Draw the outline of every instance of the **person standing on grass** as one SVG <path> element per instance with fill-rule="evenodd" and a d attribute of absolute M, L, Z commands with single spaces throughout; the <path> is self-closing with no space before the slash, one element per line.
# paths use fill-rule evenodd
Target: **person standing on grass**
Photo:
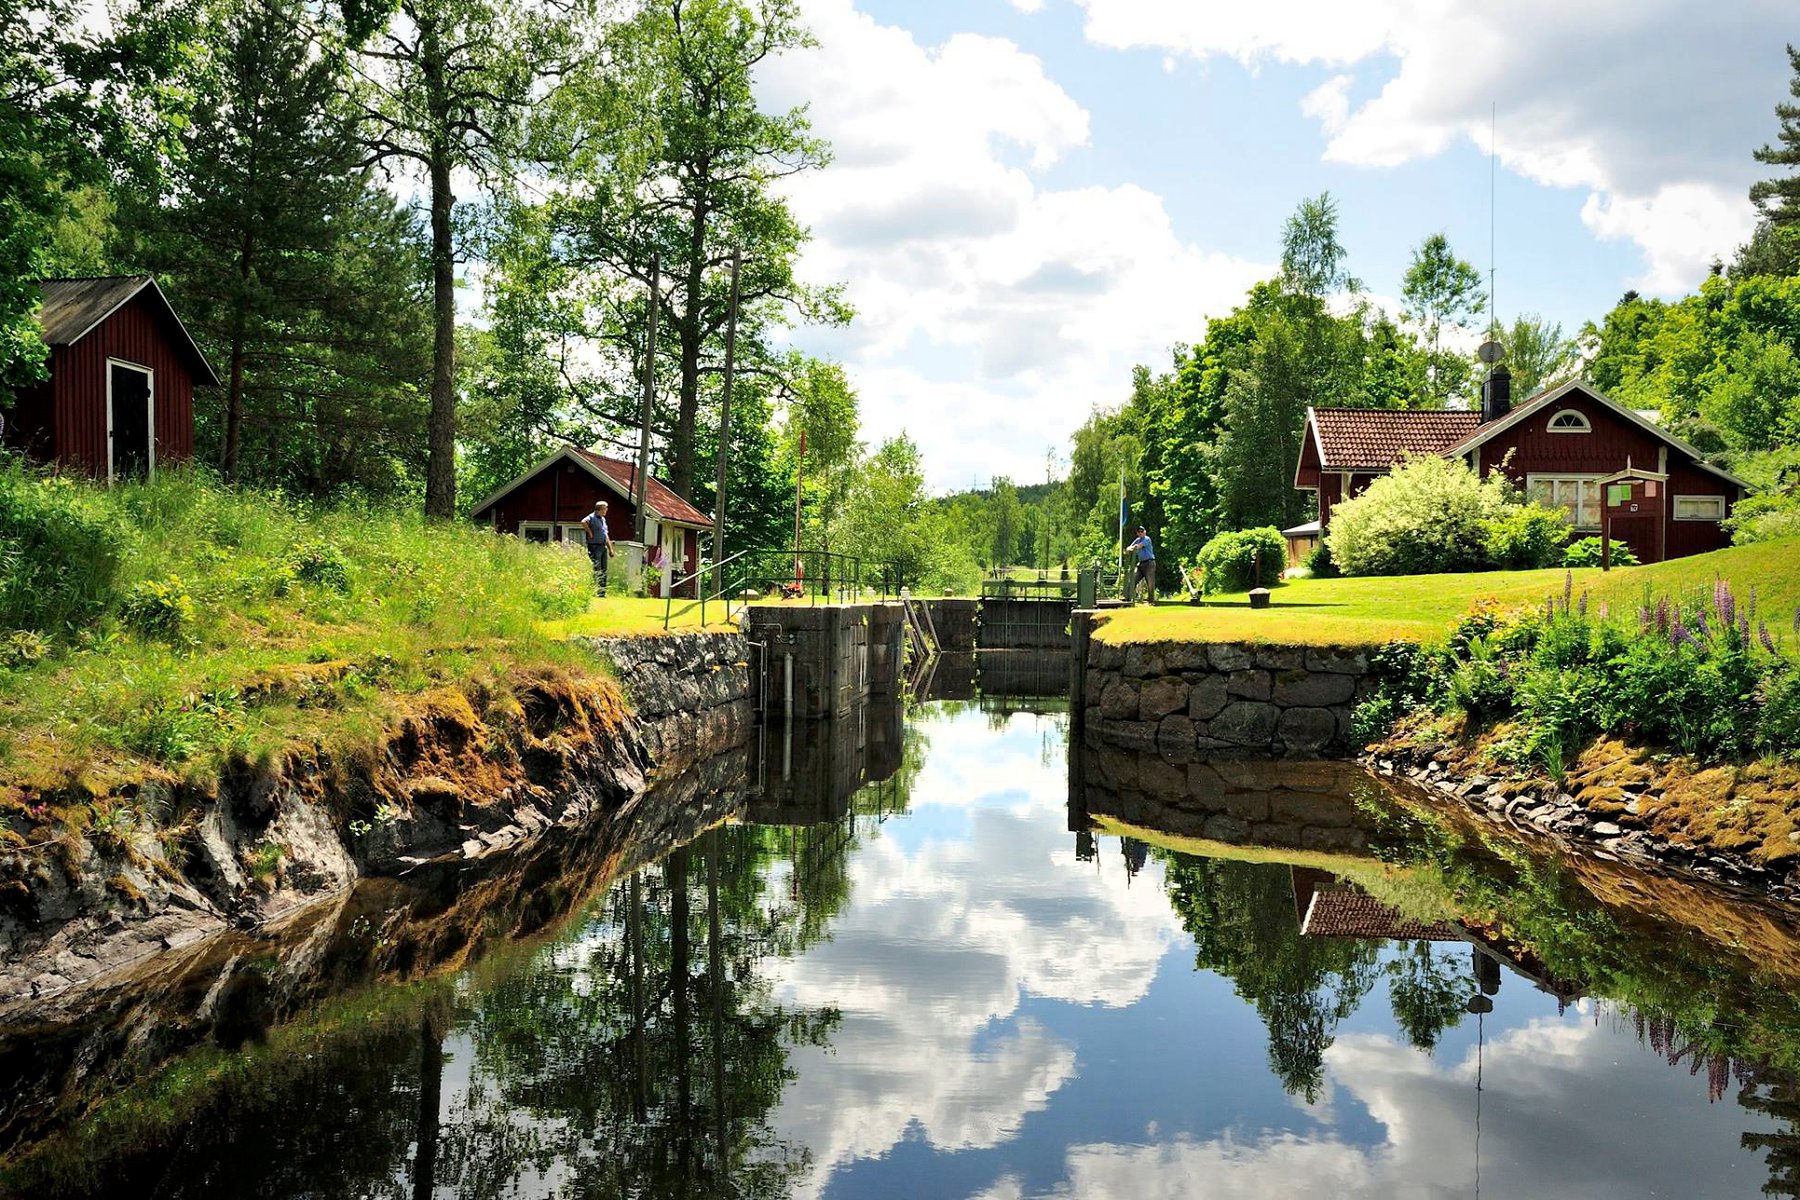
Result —
<path fill-rule="evenodd" d="M 1126 600 L 1127 604 L 1134 603 L 1137 586 L 1140 581 L 1145 584 L 1150 604 L 1154 604 L 1156 597 L 1156 562 L 1153 542 L 1145 528 L 1140 525 L 1136 531 L 1136 538 L 1127 548 L 1127 552 L 1135 554 L 1136 560 L 1134 573 L 1128 578 Z"/>
<path fill-rule="evenodd" d="M 606 515 L 609 506 L 605 500 L 596 501 L 594 511 L 582 519 L 585 536 L 585 542 L 595 573 L 597 591 L 602 596 L 606 594 L 610 551 L 612 540 L 607 526 Z"/>

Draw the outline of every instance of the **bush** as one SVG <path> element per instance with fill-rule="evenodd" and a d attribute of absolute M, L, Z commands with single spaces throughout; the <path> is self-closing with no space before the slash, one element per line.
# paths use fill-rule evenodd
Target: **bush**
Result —
<path fill-rule="evenodd" d="M 121 530 L 106 520 L 89 489 L 67 479 L 44 477 L 11 461 L 0 466 L 0 627 L 62 636 L 116 604 L 121 560 Z"/>
<path fill-rule="evenodd" d="M 1485 521 L 1487 559 L 1490 565 L 1507 570 L 1540 569 L 1560 564 L 1570 528 L 1562 511 L 1530 503 L 1509 508 Z"/>
<path fill-rule="evenodd" d="M 351 584 L 349 559 L 339 547 L 328 541 L 310 541 L 299 546 L 291 556 L 288 564 L 295 579 L 341 593 L 349 593 Z"/>
<path fill-rule="evenodd" d="M 1566 568 L 1600 567 L 1602 563 L 1603 541 L 1600 537 L 1590 536 L 1570 543 L 1564 551 L 1560 565 Z M 1611 548 L 1611 566 L 1637 566 L 1640 562 L 1627 543 L 1614 539 Z"/>
<path fill-rule="evenodd" d="M 121 614 L 122 621 L 131 630 L 147 638 L 170 643 L 180 643 L 189 640 L 196 621 L 196 609 L 188 589 L 180 578 L 172 577 L 166 580 L 146 580 L 134 585 L 127 595 Z"/>
<path fill-rule="evenodd" d="M 1332 512 L 1326 539 L 1333 560 L 1346 575 L 1393 575 L 1481 570 L 1493 565 L 1489 550 L 1489 525 L 1519 505 L 1516 491 L 1499 471 L 1482 480 L 1463 460 L 1419 455 L 1373 482 L 1362 495 L 1338 504 Z"/>
<path fill-rule="evenodd" d="M 1257 563 L 1260 558 L 1261 586 L 1271 586 L 1279 583 L 1285 563 L 1286 543 L 1279 530 L 1271 526 L 1221 533 L 1209 540 L 1196 555 L 1194 563 L 1203 573 L 1204 590 L 1208 593 L 1245 591 L 1257 585 Z"/>
<path fill-rule="evenodd" d="M 1313 578 L 1330 578 L 1335 577 L 1340 573 L 1331 556 L 1329 545 L 1322 539 L 1307 556 L 1304 565 Z"/>

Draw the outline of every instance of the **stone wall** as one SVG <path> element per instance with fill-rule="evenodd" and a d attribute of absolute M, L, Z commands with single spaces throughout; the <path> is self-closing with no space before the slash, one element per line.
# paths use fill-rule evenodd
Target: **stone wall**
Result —
<path fill-rule="evenodd" d="M 735 634 L 696 633 L 652 638 L 590 639 L 589 644 L 611 663 L 625 691 L 640 738 L 658 775 L 682 771 L 703 759 L 746 741 L 755 720 L 753 701 L 753 651 L 748 638 Z"/>
<path fill-rule="evenodd" d="M 1096 743 L 1132 748 L 1154 748 L 1173 754 L 1197 752 L 1339 757 L 1354 753 L 1351 725 L 1353 707 L 1371 691 L 1367 653 L 1358 649 L 1247 644 L 1160 644 L 1113 646 L 1088 637 L 1091 614 L 1077 613 L 1076 718 Z"/>

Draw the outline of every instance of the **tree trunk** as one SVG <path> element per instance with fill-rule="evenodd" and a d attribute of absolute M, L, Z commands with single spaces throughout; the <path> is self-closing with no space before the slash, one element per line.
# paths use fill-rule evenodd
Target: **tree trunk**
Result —
<path fill-rule="evenodd" d="M 431 1200 L 435 1190 L 435 1170 L 438 1150 L 443 1062 L 442 1037 L 429 1015 L 421 1024 L 419 1047 L 420 1065 L 419 1100 L 415 1125 L 415 1156 L 413 1166 L 413 1200 Z"/>
<path fill-rule="evenodd" d="M 448 139 L 449 117 L 442 46 L 435 26 L 426 25 L 421 36 L 421 69 L 426 79 L 431 131 L 429 153 L 431 250 L 435 321 L 432 376 L 428 422 L 425 515 L 449 520 L 455 516 L 455 461 L 456 415 L 455 372 L 456 333 L 454 253 L 451 217 L 454 200 L 451 177 L 451 149 Z"/>
<path fill-rule="evenodd" d="M 695 447 L 700 369 L 704 324 L 703 291 L 708 207 L 702 202 L 694 210 L 690 230 L 685 288 L 685 305 L 678 322 L 680 359 L 678 416 L 670 465 L 670 485 L 678 496 L 692 501 L 695 470 Z"/>
<path fill-rule="evenodd" d="M 235 318 L 230 347 L 229 377 L 226 404 L 224 440 L 220 464 L 221 476 L 227 484 L 237 482 L 242 434 L 244 383 L 244 320 L 241 313 Z"/>

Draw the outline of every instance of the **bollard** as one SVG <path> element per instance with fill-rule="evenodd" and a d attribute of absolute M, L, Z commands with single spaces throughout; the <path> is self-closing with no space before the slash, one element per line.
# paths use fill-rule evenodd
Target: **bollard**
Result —
<path fill-rule="evenodd" d="M 1249 593 L 1249 600 L 1251 609 L 1263 609 L 1269 607 L 1271 598 L 1269 589 L 1261 587 L 1251 589 Z"/>

